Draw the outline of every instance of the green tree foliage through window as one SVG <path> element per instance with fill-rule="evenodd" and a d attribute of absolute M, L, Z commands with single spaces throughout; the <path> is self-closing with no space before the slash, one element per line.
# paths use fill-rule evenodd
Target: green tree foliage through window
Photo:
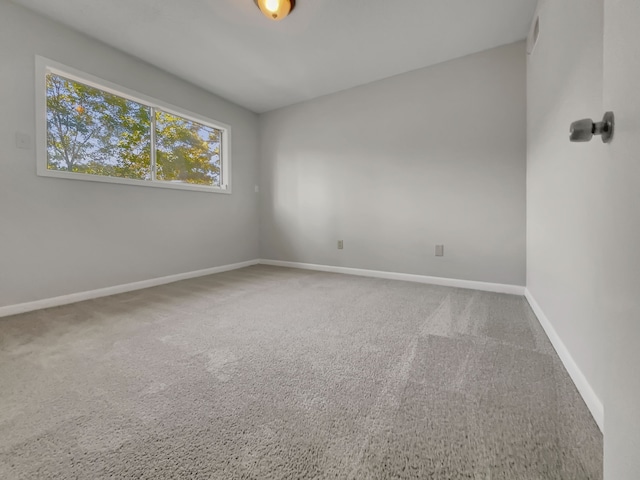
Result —
<path fill-rule="evenodd" d="M 221 186 L 221 155 L 222 131 L 151 107 L 54 74 L 50 73 L 46 76 L 47 104 L 47 168 L 51 170 L 143 180 L 153 180 L 154 156 L 155 152 L 156 180 L 200 185 Z M 155 123 L 156 143 L 152 145 L 152 129 Z"/>
<path fill-rule="evenodd" d="M 151 179 L 150 145 L 151 135 L 150 108 L 123 98 L 53 74 L 47 74 L 47 125 L 48 169 L 80 173 L 139 179 Z"/>
<path fill-rule="evenodd" d="M 208 185 L 220 185 L 220 158 L 221 131 L 183 118 L 160 111 L 156 111 L 156 146 L 157 178 L 160 180 Z"/>

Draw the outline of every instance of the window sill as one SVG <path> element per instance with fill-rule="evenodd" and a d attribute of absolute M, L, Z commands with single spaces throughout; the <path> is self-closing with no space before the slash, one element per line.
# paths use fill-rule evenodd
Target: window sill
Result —
<path fill-rule="evenodd" d="M 214 193 L 231 194 L 231 187 L 218 187 L 192 184 L 133 179 L 95 175 L 55 170 L 43 169 L 39 168 L 37 172 L 37 176 L 67 179 L 71 180 L 97 182 L 157 188 L 166 189 L 195 191 L 209 193 Z"/>

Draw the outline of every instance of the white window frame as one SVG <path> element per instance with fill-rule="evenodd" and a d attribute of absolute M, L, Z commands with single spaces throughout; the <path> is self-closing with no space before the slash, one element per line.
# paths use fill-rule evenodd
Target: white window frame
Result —
<path fill-rule="evenodd" d="M 180 190 L 185 190 L 231 194 L 231 127 L 225 124 L 132 90 L 115 84 L 41 56 L 36 56 L 36 140 L 37 176 L 120 184 Z M 80 173 L 48 169 L 47 130 L 47 110 L 46 77 L 49 73 L 61 76 L 158 110 L 184 118 L 218 130 L 222 131 L 221 154 L 221 186 L 200 185 L 156 180 L 154 171 L 150 180 L 133 179 Z M 152 140 L 156 137 L 152 127 Z"/>

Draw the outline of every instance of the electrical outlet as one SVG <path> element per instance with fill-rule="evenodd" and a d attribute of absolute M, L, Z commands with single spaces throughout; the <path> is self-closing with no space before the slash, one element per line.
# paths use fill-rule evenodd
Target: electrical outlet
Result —
<path fill-rule="evenodd" d="M 340 250 L 344 249 L 344 245 L 343 240 L 338 240 L 337 244 L 337 248 Z"/>
<path fill-rule="evenodd" d="M 444 256 L 444 245 L 436 245 L 435 250 L 435 255 L 440 257 Z"/>

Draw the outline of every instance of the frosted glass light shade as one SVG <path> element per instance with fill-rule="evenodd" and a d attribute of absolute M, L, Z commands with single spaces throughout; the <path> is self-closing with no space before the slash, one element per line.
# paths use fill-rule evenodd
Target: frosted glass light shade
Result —
<path fill-rule="evenodd" d="M 294 6 L 294 0 L 255 0 L 255 2 L 266 17 L 273 20 L 280 20 L 285 18 L 290 13 Z"/>

